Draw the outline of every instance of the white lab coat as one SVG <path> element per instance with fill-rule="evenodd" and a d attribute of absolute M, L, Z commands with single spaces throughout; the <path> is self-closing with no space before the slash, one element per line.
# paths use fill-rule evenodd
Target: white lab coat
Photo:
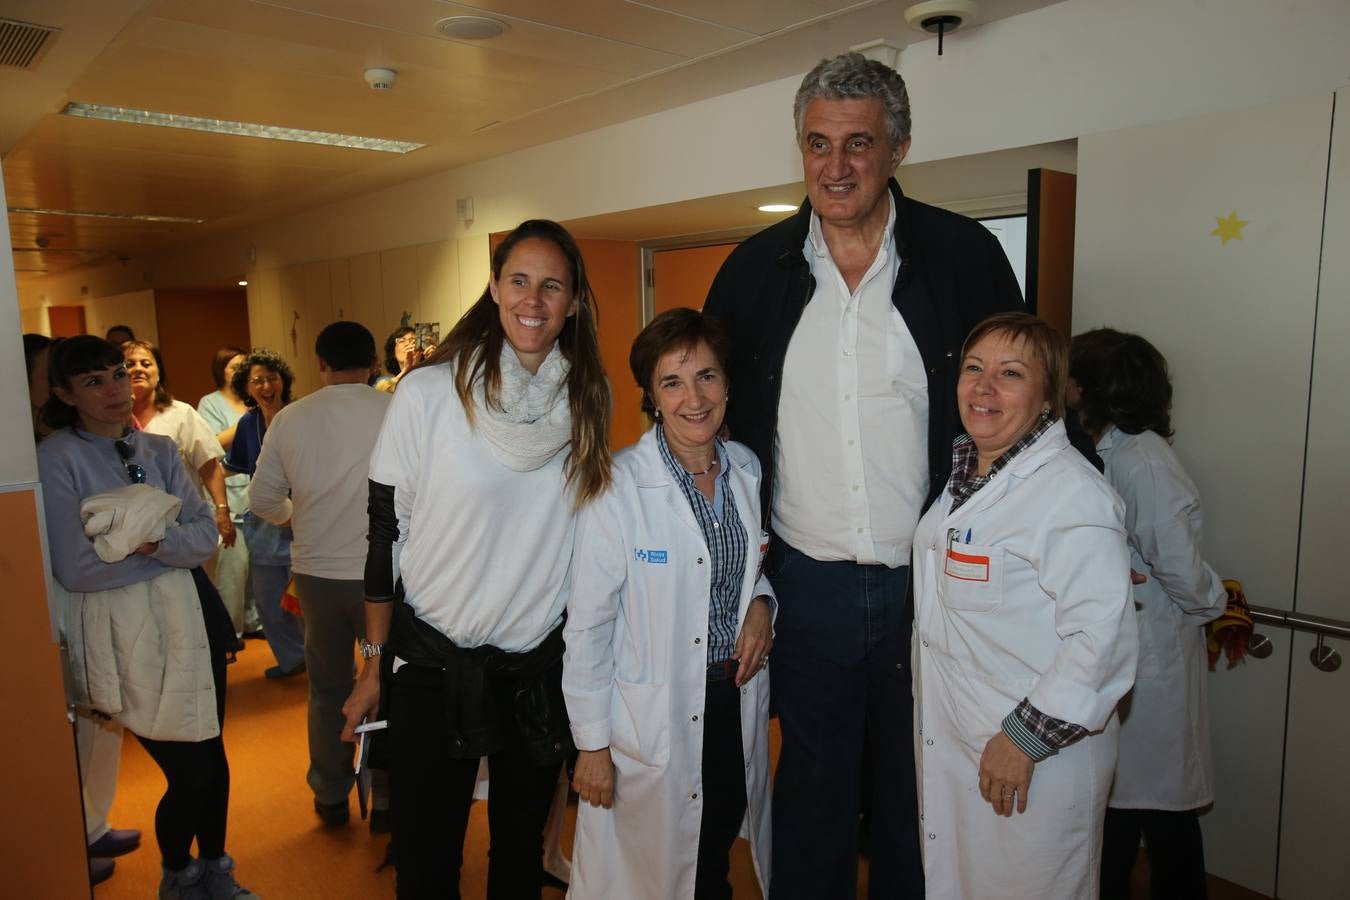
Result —
<path fill-rule="evenodd" d="M 608 746 L 616 769 L 613 808 L 579 805 L 568 896 L 574 900 L 693 900 L 702 809 L 701 761 L 711 569 L 708 549 L 688 502 L 662 461 L 654 430 L 615 457 L 613 489 L 583 509 L 578 519 L 565 640 L 563 687 L 577 748 L 594 750 Z M 767 897 L 770 853 L 770 802 L 768 736 L 769 673 L 766 668 L 741 689 L 741 720 L 748 806 L 741 833 L 750 840 L 755 872 Z M 761 572 L 759 464 L 747 447 L 727 442 L 729 482 L 747 538 L 747 561 L 740 599 L 741 621 L 753 597 L 774 594 Z"/>
<path fill-rule="evenodd" d="M 1115 761 L 1118 724 L 1112 713 L 1133 680 L 1138 642 L 1129 595 L 1128 555 L 1122 523 L 1123 504 L 1098 473 L 1069 445 L 1062 423 L 1057 423 L 953 513 L 947 489 L 919 523 L 914 545 L 916 619 L 913 645 L 917 766 L 920 790 L 922 843 L 928 899 L 1022 900 L 1096 897 L 1102 826 Z M 978 766 L 986 744 L 1023 697 L 1042 713 L 1086 727 L 1093 734 L 1035 765 L 1025 813 L 999 818 L 979 793 Z"/>
<path fill-rule="evenodd" d="M 1151 431 L 1131 436 L 1111 426 L 1096 445 L 1105 465 L 1105 476 L 1125 502 L 1125 524 L 1131 551 L 1131 566 L 1148 580 L 1133 588 L 1140 643 L 1138 671 L 1133 690 L 1122 703 L 1119 757 L 1109 806 L 1124 809 L 1188 810 L 1213 803 L 1213 793 L 1206 691 L 1205 624 L 1223 613 L 1227 596 L 1220 577 L 1200 556 L 1202 520 L 1198 491 L 1167 442 Z"/>

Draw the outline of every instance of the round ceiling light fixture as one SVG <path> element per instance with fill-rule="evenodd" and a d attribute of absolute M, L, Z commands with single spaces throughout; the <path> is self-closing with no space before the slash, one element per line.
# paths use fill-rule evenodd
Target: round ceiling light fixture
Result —
<path fill-rule="evenodd" d="M 938 56 L 942 56 L 944 35 L 955 31 L 964 25 L 974 24 L 978 10 L 974 0 L 929 0 L 914 4 L 905 10 L 905 20 L 913 29 L 932 34 L 937 34 L 939 39 Z"/>
<path fill-rule="evenodd" d="M 469 15 L 445 17 L 436 23 L 436 29 L 444 36 L 452 39 L 474 41 L 487 40 L 498 37 L 509 30 L 508 24 L 490 17 Z"/>

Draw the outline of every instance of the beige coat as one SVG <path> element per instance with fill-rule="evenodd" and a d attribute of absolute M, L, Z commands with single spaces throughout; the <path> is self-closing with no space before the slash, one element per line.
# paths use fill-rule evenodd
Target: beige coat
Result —
<path fill-rule="evenodd" d="M 144 582 L 90 593 L 71 593 L 52 581 L 61 605 L 72 676 L 71 689 L 75 705 L 114 717 L 135 734 L 152 739 L 196 742 L 220 734 L 209 646 L 200 601 L 192 575 L 187 569 L 175 568 Z M 162 538 L 164 516 L 176 516 L 178 502 L 174 497 L 171 513 L 164 508 L 164 491 L 139 485 L 88 498 L 81 506 L 87 529 L 94 522 L 97 539 L 121 548 L 138 546 L 158 531 Z"/>

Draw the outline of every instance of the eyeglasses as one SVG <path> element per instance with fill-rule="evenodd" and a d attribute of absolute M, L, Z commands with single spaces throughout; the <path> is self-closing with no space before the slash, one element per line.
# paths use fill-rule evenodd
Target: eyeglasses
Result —
<path fill-rule="evenodd" d="M 248 384 L 255 386 L 261 386 L 278 383 L 282 381 L 281 375 L 273 374 L 263 376 L 256 376 L 249 379 Z"/>
<path fill-rule="evenodd" d="M 147 479 L 146 472 L 143 466 L 132 461 L 135 454 L 135 448 L 125 439 L 115 440 L 115 447 L 126 468 L 127 473 L 133 484 L 145 484 Z"/>

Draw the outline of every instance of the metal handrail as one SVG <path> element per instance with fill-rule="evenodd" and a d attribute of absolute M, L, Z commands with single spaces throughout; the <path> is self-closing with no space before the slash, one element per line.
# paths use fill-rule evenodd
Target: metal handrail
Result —
<path fill-rule="evenodd" d="M 1250 610 L 1254 622 L 1270 624 L 1332 637 L 1350 639 L 1350 622 L 1291 611 L 1251 605 Z"/>

